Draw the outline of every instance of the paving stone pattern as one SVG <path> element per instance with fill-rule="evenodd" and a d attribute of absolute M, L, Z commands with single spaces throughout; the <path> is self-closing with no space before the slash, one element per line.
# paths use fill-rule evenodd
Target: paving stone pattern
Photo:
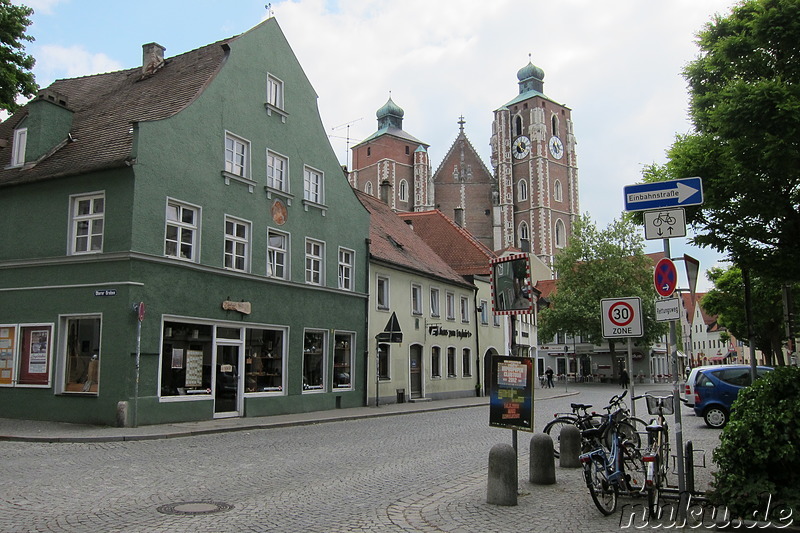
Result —
<path fill-rule="evenodd" d="M 487 404 L 465 408 L 268 429 L 154 440 L 80 443 L 0 442 L 2 481 L 0 488 L 0 531 L 11 533 L 48 532 L 386 532 L 596 532 L 620 530 L 620 514 L 604 518 L 593 505 L 579 470 L 556 467 L 556 485 L 536 486 L 527 482 L 529 433 L 519 432 L 519 504 L 511 508 L 486 504 L 486 475 L 489 449 L 498 442 L 511 442 L 511 431 L 489 427 Z M 568 410 L 570 401 L 601 405 L 618 389 L 609 385 L 571 386 L 566 395 L 560 390 L 537 391 L 535 427 L 540 430 L 555 411 Z M 709 458 L 720 432 L 709 429 L 684 407 L 684 432 Z M 158 509 L 162 506 L 204 510 L 215 508 L 212 504 L 231 505 L 231 510 L 193 514 L 166 514 Z M 710 469 L 698 471 L 699 485 L 711 480 Z M 622 499 L 620 505 L 642 502 Z"/>

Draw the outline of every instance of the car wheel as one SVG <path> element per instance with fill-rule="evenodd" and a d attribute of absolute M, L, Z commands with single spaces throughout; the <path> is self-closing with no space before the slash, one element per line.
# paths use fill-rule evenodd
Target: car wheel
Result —
<path fill-rule="evenodd" d="M 724 408 L 717 406 L 713 406 L 706 409 L 704 413 L 704 418 L 705 422 L 709 427 L 717 429 L 723 428 L 728 423 L 728 413 Z"/>

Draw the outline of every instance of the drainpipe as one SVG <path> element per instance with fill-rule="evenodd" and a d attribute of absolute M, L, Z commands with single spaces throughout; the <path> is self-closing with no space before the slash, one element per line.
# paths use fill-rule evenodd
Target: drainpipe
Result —
<path fill-rule="evenodd" d="M 369 374 L 368 365 L 370 354 L 370 349 L 371 341 L 369 327 L 370 299 L 369 301 L 371 279 L 370 276 L 370 248 L 371 240 L 366 237 L 365 242 L 366 247 L 365 270 L 367 274 L 365 290 L 366 295 L 365 302 L 365 327 L 366 337 L 364 341 L 364 350 L 365 354 L 364 363 L 364 394 L 363 405 L 368 407 L 368 392 Z"/>
<path fill-rule="evenodd" d="M 481 391 L 481 358 L 482 354 L 479 339 L 479 333 L 481 325 L 480 318 L 478 294 L 477 286 L 475 286 L 474 296 L 475 322 L 475 336 L 476 358 L 476 391 Z M 481 395 L 481 393 L 476 393 L 477 397 Z"/>

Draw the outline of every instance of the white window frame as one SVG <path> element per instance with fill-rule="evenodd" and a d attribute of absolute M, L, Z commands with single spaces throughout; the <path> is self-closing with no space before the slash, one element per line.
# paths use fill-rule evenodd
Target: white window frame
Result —
<path fill-rule="evenodd" d="M 312 285 L 324 286 L 325 282 L 325 243 L 316 239 L 306 238 L 305 243 L 305 283 Z"/>
<path fill-rule="evenodd" d="M 554 200 L 557 201 L 563 201 L 563 193 L 561 181 L 557 178 L 554 182 L 553 191 Z"/>
<path fill-rule="evenodd" d="M 105 195 L 102 191 L 70 196 L 70 212 L 69 255 L 78 255 L 102 253 L 103 247 L 105 223 L 104 219 L 105 209 Z M 85 214 L 79 214 L 78 208 L 81 202 L 89 202 L 90 212 Z M 78 239 L 86 239 L 86 250 L 78 249 Z M 79 227 L 83 223 L 88 223 L 88 233 L 82 233 Z M 93 249 L 92 242 L 99 236 L 100 243 L 99 248 Z M 97 200 L 102 200 L 100 211 L 97 210 Z M 97 231 L 96 224 L 99 220 L 101 229 Z"/>
<path fill-rule="evenodd" d="M 376 278 L 376 307 L 380 310 L 388 310 L 390 307 L 390 301 L 389 278 L 386 276 L 378 275 Z"/>
<path fill-rule="evenodd" d="M 251 267 L 251 224 L 249 221 L 226 215 L 224 223 L 224 239 L 223 264 L 226 269 L 244 272 L 249 272 Z M 236 230 L 243 227 L 245 231 L 245 236 L 241 237 Z M 234 233 L 230 234 L 228 231 L 228 224 L 233 225 Z M 237 259 L 241 259 L 242 263 L 242 268 L 236 267 Z M 237 250 L 238 247 L 243 247 L 241 251 Z M 229 245 L 232 247 L 229 251 Z"/>
<path fill-rule="evenodd" d="M 304 166 L 304 190 L 303 195 L 304 201 L 320 205 L 324 205 L 324 174 L 321 170 L 308 166 Z"/>
<path fill-rule="evenodd" d="M 339 247 L 338 254 L 338 288 L 343 290 L 350 291 L 354 291 L 354 275 L 355 251 L 344 247 Z"/>
<path fill-rule="evenodd" d="M 373 196 L 373 186 L 372 182 L 368 181 L 367 181 L 364 187 L 364 192 L 369 195 Z"/>
<path fill-rule="evenodd" d="M 464 296 L 460 296 L 460 305 L 461 323 L 469 323 L 469 301 L 468 297 Z"/>
<path fill-rule="evenodd" d="M 566 228 L 564 223 L 562 220 L 558 219 L 555 224 L 554 232 L 555 232 L 554 240 L 556 248 L 564 248 L 566 245 Z"/>
<path fill-rule="evenodd" d="M 173 258 L 193 262 L 198 262 L 200 257 L 199 248 L 200 244 L 201 218 L 202 212 L 200 207 L 195 205 L 190 204 L 168 197 L 166 205 L 165 222 L 165 241 L 164 255 Z M 174 241 L 176 246 L 175 254 L 168 254 L 167 246 L 172 240 L 168 239 L 170 226 L 176 227 L 178 231 L 178 238 Z M 185 210 L 194 212 L 194 222 L 190 223 L 184 222 L 182 214 Z M 178 208 L 178 215 L 177 220 L 169 220 L 169 211 L 171 207 Z M 182 257 L 181 250 L 184 245 L 191 246 L 191 253 L 189 257 Z M 183 230 L 191 231 L 191 238 L 188 242 L 183 240 Z"/>
<path fill-rule="evenodd" d="M 226 174 L 240 179 L 251 180 L 250 165 L 250 143 L 249 141 L 226 130 L 225 134 L 224 151 L 224 169 Z M 239 157 L 242 161 L 236 161 Z"/>
<path fill-rule="evenodd" d="M 455 321 L 455 296 L 453 292 L 447 290 L 446 295 L 446 319 L 451 321 Z"/>
<path fill-rule="evenodd" d="M 419 316 L 423 314 L 422 290 L 422 286 L 419 284 L 412 283 L 411 288 L 411 309 L 412 315 L 416 315 Z"/>
<path fill-rule="evenodd" d="M 24 165 L 26 156 L 27 134 L 27 128 L 21 128 L 14 130 L 11 163 L 9 164 L 13 167 L 19 167 Z"/>
<path fill-rule="evenodd" d="M 431 286 L 430 293 L 430 309 L 431 317 L 435 317 L 437 318 L 441 316 L 440 309 L 440 290 L 437 288 Z"/>
<path fill-rule="evenodd" d="M 266 275 L 272 278 L 288 280 L 290 275 L 290 253 L 289 249 L 290 243 L 290 234 L 272 228 L 268 228 L 267 235 L 267 254 Z M 283 248 L 272 246 L 270 238 L 273 235 L 283 237 Z M 283 259 L 282 264 L 283 274 L 279 275 L 275 273 L 278 257 Z"/>
<path fill-rule="evenodd" d="M 267 149 L 267 166 L 266 170 L 267 180 L 267 187 L 277 191 L 288 193 L 290 192 L 289 185 L 289 161 L 287 157 L 274 151 Z"/>
<path fill-rule="evenodd" d="M 399 200 L 404 202 L 408 201 L 408 191 L 409 187 L 408 184 L 408 180 L 402 179 L 399 184 Z"/>
<path fill-rule="evenodd" d="M 480 317 L 481 325 L 489 325 L 488 314 L 488 308 L 489 306 L 487 300 L 481 300 L 480 303 L 481 308 L 480 311 Z"/>
<path fill-rule="evenodd" d="M 270 106 L 278 110 L 284 110 L 284 90 L 285 86 L 283 81 L 275 76 L 268 73 L 267 75 L 266 92 L 266 103 Z"/>
<path fill-rule="evenodd" d="M 521 179 L 518 183 L 518 201 L 526 201 L 528 198 L 527 188 L 527 184 L 525 179 Z"/>

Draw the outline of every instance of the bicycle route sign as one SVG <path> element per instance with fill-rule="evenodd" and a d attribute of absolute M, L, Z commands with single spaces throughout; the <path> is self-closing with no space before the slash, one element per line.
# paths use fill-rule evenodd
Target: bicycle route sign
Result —
<path fill-rule="evenodd" d="M 678 278 L 677 269 L 673 261 L 668 258 L 662 258 L 657 262 L 654 272 L 654 285 L 657 293 L 661 296 L 666 298 L 671 296 L 677 288 Z"/>
<path fill-rule="evenodd" d="M 686 231 L 685 212 L 683 208 L 670 209 L 646 211 L 643 213 L 645 232 L 645 239 L 650 240 L 680 237 L 686 237 Z"/>
<path fill-rule="evenodd" d="M 641 312 L 641 299 L 638 297 L 630 297 L 628 298 L 610 298 L 601 300 L 603 331 L 603 338 L 640 337 L 643 335 L 643 324 Z"/>
<path fill-rule="evenodd" d="M 630 185 L 624 187 L 625 211 L 640 211 L 699 205 L 703 203 L 703 191 L 701 178 L 696 177 L 682 179 Z"/>

